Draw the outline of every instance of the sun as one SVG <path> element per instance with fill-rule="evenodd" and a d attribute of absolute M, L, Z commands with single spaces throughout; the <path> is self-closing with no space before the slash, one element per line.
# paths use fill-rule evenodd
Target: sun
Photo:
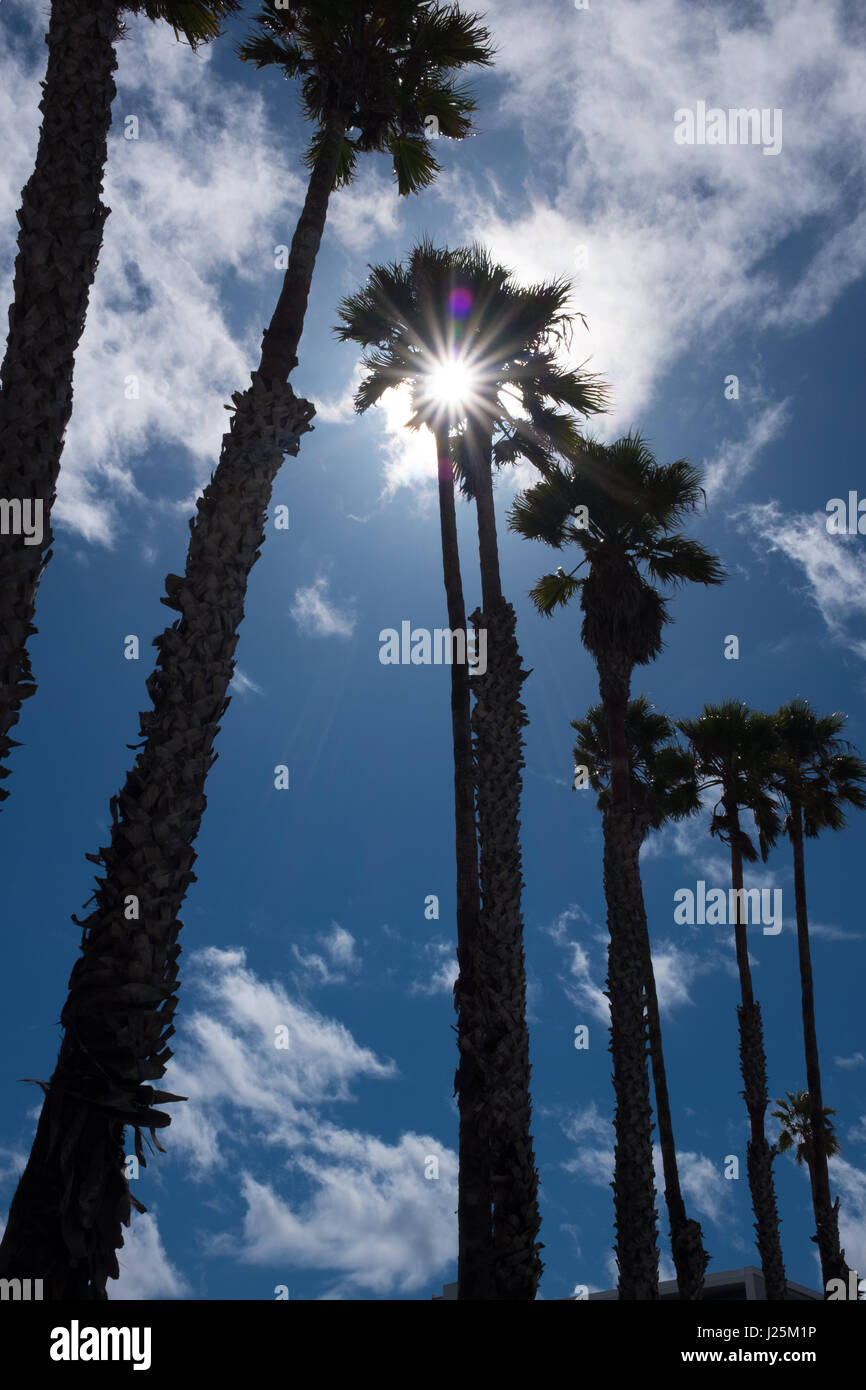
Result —
<path fill-rule="evenodd" d="M 476 378 L 472 368 L 462 359 L 456 358 L 439 364 L 429 374 L 426 385 L 426 392 L 431 399 L 441 405 L 454 408 L 467 405 L 475 392 L 476 388 Z"/>

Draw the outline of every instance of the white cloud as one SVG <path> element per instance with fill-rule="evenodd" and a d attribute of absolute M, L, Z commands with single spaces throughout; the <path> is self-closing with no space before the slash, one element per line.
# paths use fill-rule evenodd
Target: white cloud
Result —
<path fill-rule="evenodd" d="M 568 923 L 579 920 L 589 924 L 589 919 L 580 907 L 572 903 L 546 930 L 555 943 L 566 951 L 569 957 L 568 967 L 571 979 L 565 980 L 560 977 L 567 997 L 578 1007 L 586 1010 L 588 1014 L 608 1027 L 610 1023 L 610 1006 L 602 986 L 593 977 L 593 969 L 587 949 L 581 943 L 571 940 L 568 934 Z M 603 971 L 604 965 L 598 968 Z"/>
<path fill-rule="evenodd" d="M 330 234 L 334 234 L 344 247 L 353 252 L 367 251 L 382 237 L 388 237 L 397 232 L 400 200 L 394 181 L 363 164 L 353 185 L 335 194 L 329 206 L 327 227 Z"/>
<path fill-rule="evenodd" d="M 456 1255 L 456 1155 L 432 1136 L 407 1131 L 391 1142 L 333 1124 L 323 1112 L 326 1105 L 351 1102 L 353 1081 L 391 1079 L 397 1070 L 357 1043 L 345 1027 L 288 998 L 280 982 L 264 982 L 247 966 L 244 950 L 209 948 L 192 956 L 186 983 L 202 1004 L 182 1020 L 180 1041 L 165 1086 L 190 1098 L 177 1112 L 164 1142 L 171 1152 L 184 1158 L 200 1179 L 216 1168 L 229 1169 L 242 1194 L 246 1208 L 242 1226 L 207 1238 L 207 1249 L 248 1263 L 276 1265 L 291 1290 L 293 1272 L 300 1268 L 334 1271 L 334 1282 L 325 1297 L 410 1293 L 437 1282 Z M 290 1198 L 280 1191 L 279 1166 L 269 1161 L 266 1181 L 250 1171 L 249 1161 L 263 1144 L 283 1156 L 295 1179 L 302 1177 L 309 1189 L 305 1197 Z M 334 923 L 322 940 L 323 956 L 348 968 L 357 959 L 352 935 Z M 274 1047 L 274 1028 L 283 1023 L 289 1030 L 289 1049 Z M 424 1177 L 430 1157 L 438 1160 L 439 1177 Z"/>
<path fill-rule="evenodd" d="M 189 1103 L 176 1106 L 169 1135 L 172 1149 L 185 1152 L 201 1174 L 230 1161 L 225 1139 L 229 1126 L 225 1108 L 233 1106 L 254 1116 L 261 1126 L 258 1137 L 268 1142 L 300 1143 L 315 1121 L 312 1111 L 326 1101 L 350 1101 L 352 1082 L 360 1078 L 387 1079 L 397 1074 L 394 1064 L 381 1062 L 372 1052 L 356 1043 L 346 1027 L 289 998 L 281 984 L 263 982 L 247 967 L 245 950 L 208 948 L 194 954 L 188 967 L 191 986 L 203 996 L 205 1007 L 196 1009 L 184 1019 L 184 1043 L 171 1063 L 169 1090 L 189 1097 Z M 288 1029 L 288 1048 L 277 1047 L 278 1028 Z"/>
<path fill-rule="evenodd" d="M 145 1214 L 133 1213 L 130 1226 L 123 1234 L 124 1242 L 122 1249 L 118 1251 L 119 1278 L 108 1285 L 112 1300 L 137 1300 L 182 1299 L 191 1297 L 192 1293 L 186 1280 L 167 1255 L 159 1232 L 155 1213 L 150 1211 Z"/>
<path fill-rule="evenodd" d="M 413 981 L 410 986 L 410 993 L 432 995 L 439 993 L 451 994 L 459 972 L 455 946 L 453 942 L 437 940 L 425 943 L 424 948 L 425 954 L 432 959 L 432 971 L 426 979 Z"/>
<path fill-rule="evenodd" d="M 235 693 L 241 695 L 249 693 L 259 694 L 263 693 L 262 689 L 237 666 L 230 684 L 229 689 Z"/>
<path fill-rule="evenodd" d="M 596 1103 L 592 1102 L 589 1106 L 572 1114 L 563 1126 L 566 1135 L 577 1147 L 577 1153 L 562 1164 L 564 1170 L 583 1178 L 597 1186 L 607 1187 L 612 1180 L 614 1169 L 614 1132 L 612 1120 L 599 1114 Z M 725 1183 L 717 1165 L 706 1155 L 676 1149 L 677 1165 L 681 1186 L 689 1215 L 695 1218 L 706 1217 L 718 1225 L 727 1218 L 729 1185 Z M 656 1143 L 653 1147 L 655 1185 L 660 1206 L 664 1206 L 664 1171 L 660 1145 Z M 664 1217 L 659 1225 L 665 1226 Z"/>
<path fill-rule="evenodd" d="M 859 1051 L 848 1057 L 834 1057 L 834 1064 L 842 1068 L 857 1068 L 866 1066 L 866 1058 L 863 1053 Z"/>
<path fill-rule="evenodd" d="M 855 536 L 829 534 L 826 527 L 827 513 L 806 514 L 784 514 L 776 501 L 743 507 L 736 515 L 751 527 L 756 545 L 780 553 L 803 571 L 809 594 L 832 634 L 849 643 L 845 625 L 853 618 L 866 614 L 866 555 Z"/>
<path fill-rule="evenodd" d="M 262 325 L 247 323 L 239 332 L 229 327 L 224 297 L 227 272 L 275 297 L 281 283 L 272 248 L 289 237 L 305 189 L 283 131 L 268 118 L 262 94 L 242 80 L 214 82 L 211 52 L 176 43 L 170 26 L 129 17 L 130 37 L 118 45 L 118 84 L 103 198 L 110 209 L 86 326 L 75 364 L 75 406 L 65 446 L 55 517 L 90 541 L 111 546 L 128 523 L 129 507 L 145 505 L 146 487 L 139 459 L 157 445 L 167 448 L 190 472 L 178 505 L 189 511 L 194 489 L 214 470 L 227 420 L 223 404 L 250 378 Z M 35 108 L 47 50 L 36 39 L 25 54 L 14 44 L 0 56 L 0 118 L 7 133 L 0 184 L 3 262 L 11 264 L 14 214 L 35 155 L 38 118 Z M 126 141 L 122 116 L 138 115 L 141 138 Z M 0 291 L 11 294 L 11 278 Z"/>
<path fill-rule="evenodd" d="M 246 1205 L 242 1242 L 234 1246 L 240 1259 L 251 1263 L 285 1265 L 288 1285 L 292 1267 L 332 1270 L 340 1276 L 333 1291 L 338 1294 L 366 1291 L 386 1297 L 389 1293 L 408 1294 L 429 1286 L 456 1256 L 457 1156 L 430 1137 L 407 1132 L 392 1146 L 368 1136 L 325 1127 L 313 1139 L 313 1151 L 299 1161 L 315 1188 L 309 1200 L 297 1208 L 277 1195 L 270 1184 L 258 1182 L 245 1172 L 240 1189 Z M 438 1177 L 425 1178 L 429 1158 L 438 1159 Z"/>
<path fill-rule="evenodd" d="M 786 400 L 765 405 L 749 422 L 744 439 L 736 441 L 723 440 L 714 458 L 705 464 L 704 487 L 711 498 L 721 492 L 735 489 L 755 467 L 761 450 L 781 436 L 790 419 L 790 402 Z"/>
<path fill-rule="evenodd" d="M 325 955 L 316 952 L 304 953 L 296 944 L 292 946 L 293 955 L 300 965 L 305 976 L 320 984 L 336 984 L 345 982 L 348 973 L 359 969 L 361 963 L 355 952 L 355 939 L 349 932 L 334 921 L 329 932 L 318 937 Z"/>
<path fill-rule="evenodd" d="M 866 1171 L 859 1169 L 842 1158 L 836 1157 L 829 1160 L 831 1189 L 840 1196 L 839 1227 L 841 1242 L 848 1266 L 861 1272 L 866 1270 Z"/>
<path fill-rule="evenodd" d="M 329 579 L 320 575 L 311 585 L 299 587 L 296 591 L 290 612 L 301 631 L 307 635 L 323 637 L 336 636 L 348 638 L 353 634 L 356 618 L 329 598 Z"/>
<path fill-rule="evenodd" d="M 499 45 L 500 115 L 508 133 L 518 124 L 535 165 L 518 199 L 491 174 L 482 187 L 471 183 L 460 168 L 438 182 L 440 196 L 456 211 L 466 237 L 476 236 L 528 281 L 560 274 L 576 276 L 575 304 L 588 318 L 589 335 L 577 330 L 571 361 L 587 357 L 614 387 L 613 414 L 602 422 L 606 433 L 638 423 L 667 372 L 697 352 L 714 360 L 720 398 L 725 374 L 739 371 L 727 347 L 744 323 L 815 322 L 866 267 L 866 243 L 856 194 L 866 162 L 857 135 L 866 114 L 861 50 L 841 1 L 770 0 L 749 17 L 741 7 L 695 7 L 690 0 L 628 0 L 582 12 L 555 0 L 535 0 L 530 27 L 519 0 L 492 0 L 486 11 Z M 783 108 L 783 153 L 771 159 L 754 147 L 678 146 L 673 140 L 674 112 L 702 98 L 710 105 Z M 797 232 L 805 236 L 806 261 L 797 283 L 780 285 L 767 264 L 771 253 Z M 577 248 L 586 247 L 586 264 L 580 267 Z"/>

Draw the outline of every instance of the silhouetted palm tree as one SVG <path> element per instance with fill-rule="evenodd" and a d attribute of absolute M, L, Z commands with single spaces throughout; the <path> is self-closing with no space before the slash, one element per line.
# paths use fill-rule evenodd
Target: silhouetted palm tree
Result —
<path fill-rule="evenodd" d="M 607 446 L 594 441 L 579 444 L 566 467 L 552 465 L 545 478 L 515 501 L 508 524 L 519 533 L 559 549 L 573 543 L 585 556 L 571 573 L 546 574 L 530 593 L 539 611 L 547 616 L 578 593 L 583 614 L 582 641 L 596 662 L 610 750 L 610 796 L 604 835 L 604 881 L 610 937 L 608 981 L 616 1100 L 614 1193 L 620 1297 L 625 1300 L 658 1298 L 658 1257 L 650 1106 L 644 1017 L 645 931 L 638 859 L 641 836 L 632 811 L 626 715 L 633 669 L 651 662 L 661 651 L 667 604 L 643 573 L 665 586 L 689 582 L 716 584 L 724 578 L 721 566 L 701 545 L 676 530 L 682 520 L 697 510 L 702 494 L 700 472 L 683 460 L 660 466 L 640 436 L 628 435 Z M 585 578 L 576 573 L 585 563 L 589 568 Z"/>
<path fill-rule="evenodd" d="M 147 685 L 155 708 L 141 716 L 142 747 L 121 793 L 112 800 L 111 844 L 91 858 L 105 869 L 95 892 L 96 907 L 83 923 L 82 955 L 74 968 L 61 1019 L 65 1032 L 28 1163 L 11 1206 L 0 1254 L 0 1275 L 41 1277 L 51 1299 L 105 1299 L 107 1278 L 117 1278 L 117 1254 L 133 1200 L 122 1167 L 124 1125 L 134 1125 L 140 1161 L 144 1158 L 139 1132 L 170 1123 L 153 1105 L 174 1098 L 148 1085 L 164 1074 L 176 1003 L 179 912 L 192 872 L 215 736 L 226 707 L 249 574 L 259 555 L 272 485 L 285 453 L 296 453 L 314 408 L 295 396 L 285 377 L 294 369 L 312 275 L 332 189 L 351 178 L 357 152 L 389 151 L 401 193 L 424 187 L 438 169 L 421 136 L 427 112 L 438 113 L 442 133 L 460 135 L 468 130 L 472 100 L 454 81 L 461 67 L 491 61 L 486 31 L 473 16 L 418 0 L 318 0 L 284 10 L 267 0 L 256 35 L 241 52 L 260 66 L 274 62 L 289 76 L 302 77 L 302 108 L 315 127 L 307 194 L 293 240 L 285 280 L 250 388 L 233 396 L 235 412 L 215 474 L 197 504 L 184 577 L 168 575 L 164 603 L 181 615 L 157 640 L 159 662 Z"/>
<path fill-rule="evenodd" d="M 502 600 L 493 505 L 491 465 L 526 457 L 543 469 L 575 434 L 574 424 L 561 408 L 589 413 L 603 404 L 603 391 L 595 379 L 556 365 L 554 339 L 567 330 L 568 287 L 563 280 L 523 289 L 478 246 L 448 252 L 423 241 L 405 266 L 375 266 L 363 292 L 344 302 L 341 335 L 365 345 L 367 374 L 356 399 L 362 410 L 377 401 L 388 388 L 407 381 L 413 385 L 414 423 L 430 422 L 443 372 L 464 373 L 463 434 L 448 445 L 456 454 L 464 488 L 477 502 L 484 613 L 472 615 L 477 628 L 486 627 L 488 673 L 474 677 L 474 774 L 477 791 L 481 902 L 465 915 L 474 925 L 471 954 L 467 935 L 456 992 L 459 1010 L 479 1009 L 476 1047 L 469 1019 L 459 1033 L 462 1060 L 456 1083 L 476 1093 L 477 1104 L 466 1096 L 466 1112 L 487 1136 L 489 1174 L 482 1179 L 483 1198 L 471 1205 L 476 1217 L 492 1196 L 490 1280 L 473 1276 L 464 1258 L 465 1278 L 458 1280 L 460 1298 L 534 1299 L 539 1275 L 537 1181 L 530 1130 L 529 1053 L 525 1016 L 525 971 L 522 936 L 519 820 L 524 712 L 519 696 L 524 674 L 514 636 L 514 610 Z"/>
<path fill-rule="evenodd" d="M 778 1109 L 772 1112 L 773 1117 L 779 1120 L 782 1127 L 777 1147 L 780 1154 L 796 1147 L 795 1157 L 798 1166 L 805 1161 L 809 1170 L 814 1162 L 815 1150 L 812 1137 L 814 1132 L 813 1110 L 809 1093 L 803 1090 L 792 1093 L 786 1091 L 786 1101 L 777 1100 Z M 832 1107 L 822 1107 L 825 1155 L 829 1158 L 841 1153 L 833 1123 L 828 1117 L 837 1113 Z"/>
<path fill-rule="evenodd" d="M 629 701 L 626 711 L 626 731 L 629 751 L 632 813 L 642 841 L 650 831 L 695 814 L 700 807 L 693 756 L 675 743 L 675 727 L 667 717 L 653 710 L 644 695 Z M 703 1249 L 701 1225 L 688 1217 L 681 1191 L 663 1049 L 659 1009 L 643 893 L 641 885 L 647 1026 L 671 1237 L 671 1246 L 680 1297 L 686 1300 L 702 1299 L 705 1270 L 710 1258 Z M 574 747 L 575 764 L 586 766 L 603 816 L 609 804 L 610 761 L 607 722 L 603 706 L 595 705 L 582 720 L 571 722 L 579 737 Z"/>
<path fill-rule="evenodd" d="M 425 241 L 414 248 L 405 265 L 374 266 L 362 292 L 341 301 L 339 339 L 359 343 L 365 350 L 367 373 L 356 394 L 356 407 L 361 413 L 376 403 L 386 390 L 407 383 L 413 395 L 413 427 L 428 426 L 436 445 L 443 568 L 450 631 L 467 631 L 457 532 L 454 477 L 449 438 L 453 412 L 430 392 L 429 381 L 452 346 L 450 305 L 454 284 L 453 257 Z M 457 886 L 457 953 L 459 972 L 454 988 L 459 1058 L 454 1087 L 459 1109 L 458 1261 L 458 1299 L 483 1300 L 491 1297 L 492 1249 L 492 1191 L 483 1076 L 484 1018 L 473 952 L 477 951 L 480 905 L 468 662 L 454 659 L 451 665 L 451 706 L 454 771 Z M 401 371 L 389 370 L 396 362 L 395 339 L 405 336 L 407 354 Z M 395 360 L 385 365 L 379 356 L 387 347 Z"/>
<path fill-rule="evenodd" d="M 824 1113 L 816 1024 L 806 890 L 804 838 L 816 838 L 823 829 L 841 830 L 845 824 L 845 806 L 866 807 L 866 765 L 840 736 L 847 720 L 840 712 L 818 717 L 804 699 L 796 699 L 778 710 L 773 719 L 778 740 L 778 769 L 774 784 L 785 811 L 784 829 L 793 847 L 795 899 L 806 1071 L 813 1137 L 808 1163 L 825 1295 L 830 1280 L 842 1278 L 847 1286 L 849 1271 L 840 1242 L 838 1226 L 838 1198 L 833 1202 L 829 1184 L 827 1132 L 820 1119 Z"/>
<path fill-rule="evenodd" d="M 765 859 L 779 832 L 779 815 L 771 791 L 774 765 L 775 734 L 771 717 L 732 700 L 719 705 L 705 705 L 699 719 L 678 721 L 678 726 L 694 749 L 701 786 L 718 788 L 721 796 L 711 819 L 711 831 L 730 847 L 732 887 L 736 894 L 735 941 L 741 998 L 737 1011 L 740 1036 L 740 1060 L 751 1133 L 747 1148 L 747 1164 L 759 1251 L 768 1300 L 785 1300 L 787 1291 L 772 1166 L 774 1150 L 765 1138 L 765 1114 L 768 1101 L 766 1058 L 760 1005 L 754 998 L 743 900 L 743 863 Z M 742 812 L 750 813 L 756 825 L 758 849 L 740 821 Z"/>
<path fill-rule="evenodd" d="M 115 95 L 116 41 L 123 36 L 122 15 L 133 12 L 169 22 L 193 47 L 218 35 L 221 18 L 239 9 L 239 0 L 155 0 L 139 4 L 113 0 L 52 0 L 47 42 L 49 55 L 40 108 L 43 116 L 33 173 L 22 191 L 9 332 L 0 377 L 0 498 L 41 506 L 42 532 L 35 544 L 25 543 L 23 534 L 5 536 L 0 547 L 0 783 L 10 775 L 5 761 L 15 742 L 8 735 L 19 719 L 21 703 L 37 690 L 28 655 L 39 581 L 53 553 L 51 521 L 66 427 L 72 411 L 74 359 L 83 329 L 108 211 L 101 201 L 112 102 Z M 0 785 L 0 802 L 9 795 Z"/>

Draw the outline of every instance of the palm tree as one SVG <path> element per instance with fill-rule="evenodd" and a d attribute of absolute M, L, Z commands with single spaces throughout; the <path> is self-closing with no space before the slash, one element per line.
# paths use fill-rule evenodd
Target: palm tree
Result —
<path fill-rule="evenodd" d="M 74 359 L 83 329 L 108 211 L 101 201 L 112 102 L 115 95 L 116 41 L 123 36 L 122 15 L 140 12 L 152 20 L 165 20 L 194 47 L 219 35 L 221 19 L 239 9 L 239 0 L 154 0 L 138 4 L 112 0 L 52 0 L 47 42 L 49 55 L 40 109 L 43 115 L 33 173 L 23 190 L 9 332 L 0 377 L 0 497 L 41 507 L 42 533 L 38 544 L 25 544 L 23 534 L 4 537 L 0 565 L 0 782 L 9 776 L 6 760 L 15 742 L 8 736 L 19 718 L 21 703 L 37 690 L 27 651 L 28 639 L 37 631 L 33 624 L 39 580 L 52 554 L 51 520 L 65 432 L 72 411 Z M 9 795 L 0 785 L 0 802 Z"/>
<path fill-rule="evenodd" d="M 520 901 L 519 801 L 523 710 L 518 698 L 522 678 L 511 613 L 511 689 L 488 643 L 493 690 L 476 676 L 475 759 L 469 734 L 469 681 L 452 666 L 452 700 L 459 679 L 459 738 L 455 723 L 456 802 L 466 810 L 464 849 L 458 852 L 458 882 L 468 887 L 458 917 L 459 978 L 455 987 L 460 1061 L 456 1082 L 461 1118 L 458 1298 L 534 1298 L 540 1269 L 535 1240 L 538 1232 L 537 1182 L 530 1131 L 529 1064 Z M 426 422 L 438 437 L 441 517 L 448 517 L 448 549 L 457 555 L 452 462 L 441 468 L 456 442 L 443 427 L 442 390 L 452 397 L 452 417 L 468 411 L 475 426 L 485 408 L 490 457 L 495 432 L 502 460 L 524 456 L 544 467 L 573 429 L 555 406 L 596 409 L 602 394 L 592 379 L 556 366 L 543 332 L 564 325 L 565 282 L 522 290 L 477 247 L 456 251 L 438 250 L 425 240 L 411 252 L 406 265 L 374 266 L 364 290 L 342 302 L 339 336 L 362 344 L 367 372 L 355 399 L 359 409 L 368 409 L 390 388 L 408 381 L 414 400 L 413 427 Z M 499 585 L 494 522 L 479 500 L 479 535 L 484 531 L 482 583 Z M 517 382 L 525 415 L 514 415 L 498 392 L 512 390 Z M 481 902 L 473 798 L 477 784 Z"/>
<path fill-rule="evenodd" d="M 766 1140 L 764 1122 L 768 1100 L 766 1060 L 760 1004 L 754 998 L 743 904 L 743 863 L 765 860 L 779 833 L 779 815 L 772 793 L 775 733 L 771 717 L 732 700 L 719 705 L 705 705 L 699 719 L 679 721 L 678 726 L 693 747 L 702 786 L 719 788 L 720 797 L 712 816 L 710 831 L 730 846 L 732 888 L 735 893 L 735 943 L 741 998 L 737 1011 L 740 1037 L 740 1060 L 751 1133 L 747 1149 L 747 1163 L 757 1239 L 768 1300 L 784 1300 L 787 1292 L 772 1166 L 775 1151 Z M 758 848 L 740 822 L 743 810 L 754 818 Z"/>
<path fill-rule="evenodd" d="M 428 388 L 442 349 L 449 350 L 448 308 L 454 277 L 451 255 L 424 241 L 413 250 L 406 265 L 374 266 L 363 291 L 340 302 L 338 337 L 363 345 L 368 372 L 356 394 L 356 409 L 363 413 L 380 399 L 385 390 L 405 382 L 410 386 L 414 408 L 412 427 L 429 426 L 436 446 L 443 572 L 450 631 L 467 631 L 458 542 L 454 478 L 449 438 L 452 413 Z M 468 664 L 455 659 L 451 664 L 451 708 L 454 773 L 457 886 L 457 953 L 459 973 L 454 989 L 459 1059 L 454 1086 L 459 1108 L 458 1299 L 479 1300 L 489 1299 L 492 1267 L 492 1194 L 489 1153 L 490 1136 L 485 1125 L 483 1073 L 483 1011 L 479 1008 L 477 971 L 473 967 L 473 949 L 477 949 L 480 907 Z M 401 378 L 376 368 L 374 352 L 393 340 L 402 329 L 407 338 L 407 354 Z"/>
<path fill-rule="evenodd" d="M 825 1292 L 831 1279 L 848 1280 L 849 1271 L 840 1242 L 838 1226 L 838 1198 L 832 1202 L 827 1161 L 831 1151 L 827 1144 L 828 1132 L 821 1120 L 824 1110 L 817 1038 L 806 890 L 804 838 L 816 838 L 823 829 L 841 830 L 845 824 L 845 806 L 866 807 L 866 765 L 841 737 L 846 720 L 841 712 L 818 717 L 804 699 L 795 699 L 775 712 L 774 720 L 778 743 L 778 768 L 774 786 L 785 811 L 784 830 L 793 848 L 795 898 L 804 1043 L 812 1141 L 809 1166 L 818 1245 Z"/>
<path fill-rule="evenodd" d="M 780 1154 L 796 1147 L 795 1157 L 798 1166 L 805 1161 L 810 1171 L 815 1157 L 813 1111 L 809 1093 L 803 1090 L 792 1093 L 786 1091 L 787 1101 L 777 1100 L 778 1109 L 772 1112 L 773 1117 L 779 1120 L 782 1127 L 777 1147 Z M 828 1117 L 837 1113 L 832 1107 L 822 1107 L 823 1122 L 824 1148 L 827 1157 L 833 1157 L 841 1152 L 833 1123 Z"/>
<path fill-rule="evenodd" d="M 695 814 L 700 807 L 693 756 L 675 743 L 675 727 L 667 717 L 654 711 L 643 695 L 629 701 L 625 714 L 631 776 L 631 805 L 642 843 L 648 832 Z M 703 1248 L 701 1226 L 687 1217 L 680 1185 L 663 1050 L 659 1009 L 645 909 L 643 920 L 646 1017 L 671 1237 L 671 1245 L 680 1297 L 689 1300 L 702 1299 L 704 1275 L 709 1259 Z M 610 759 L 606 716 L 602 705 L 595 705 L 582 720 L 571 722 L 578 735 L 574 750 L 575 763 L 589 768 L 590 784 L 598 794 L 598 804 L 604 816 L 609 802 Z"/>
<path fill-rule="evenodd" d="M 284 284 L 250 388 L 233 396 L 235 411 L 216 472 L 196 507 L 184 577 L 168 575 L 164 603 L 181 615 L 157 640 L 159 662 L 147 685 L 155 708 L 141 715 L 141 749 L 121 793 L 112 800 L 111 844 L 90 858 L 105 870 L 95 892 L 96 907 L 83 923 L 82 957 L 76 962 L 61 1019 L 65 1032 L 28 1163 L 12 1203 L 0 1254 L 0 1275 L 43 1277 L 49 1297 L 105 1299 L 106 1279 L 117 1277 L 116 1251 L 133 1201 L 121 1166 L 124 1125 L 134 1125 L 138 1152 L 141 1130 L 165 1126 L 170 1118 L 152 1106 L 173 1098 L 147 1084 L 164 1075 L 176 1003 L 179 911 L 190 881 L 215 736 L 226 707 L 248 578 L 259 553 L 274 478 L 285 453 L 296 453 L 314 407 L 296 397 L 285 378 L 294 366 L 315 259 L 333 187 L 351 178 L 357 151 L 386 150 L 392 155 L 399 190 L 407 193 L 428 183 L 437 169 L 418 132 L 432 109 L 444 134 L 465 134 L 473 102 L 453 77 L 463 66 L 491 62 L 486 30 L 471 15 L 418 0 L 318 0 L 283 11 L 267 0 L 256 35 L 241 52 L 260 66 L 273 60 L 288 75 L 302 75 L 302 107 L 314 126 L 308 191 L 293 240 Z M 347 147 L 347 130 L 359 131 Z"/>
<path fill-rule="evenodd" d="M 575 543 L 585 556 L 569 575 L 561 570 L 543 577 L 530 594 L 538 610 L 547 616 L 578 593 L 583 614 L 582 641 L 596 662 L 610 753 L 610 796 L 604 834 L 604 880 L 610 938 L 608 981 L 616 1104 L 614 1194 L 620 1298 L 629 1300 L 658 1298 L 658 1258 L 650 1106 L 644 1016 L 645 963 L 643 906 L 638 858 L 642 836 L 633 816 L 626 716 L 633 667 L 647 664 L 661 652 L 667 604 L 642 572 L 664 585 L 721 583 L 724 572 L 715 557 L 675 528 L 697 509 L 702 495 L 700 471 L 683 460 L 660 466 L 640 436 L 628 435 L 607 446 L 594 441 L 580 442 L 565 467 L 553 464 L 544 479 L 515 500 L 508 521 L 513 530 L 556 548 Z M 590 566 L 586 577 L 576 577 L 583 564 Z"/>
<path fill-rule="evenodd" d="M 502 593 L 493 495 L 493 468 L 525 457 L 545 473 L 557 453 L 577 442 L 572 412 L 588 416 L 605 408 L 605 388 L 594 377 L 559 366 L 556 353 L 569 333 L 573 317 L 567 306 L 571 286 L 562 279 L 522 288 L 477 245 L 462 259 L 458 293 L 465 310 L 456 352 L 467 375 L 468 403 L 465 425 L 453 448 L 464 491 L 476 504 L 482 603 L 470 620 L 487 634 L 487 672 L 472 679 L 475 701 L 472 719 L 480 857 L 482 973 L 492 994 L 488 1040 L 488 1101 L 497 1142 L 493 1157 L 494 1219 L 493 1225 L 494 1297 L 533 1300 L 542 1268 L 536 1240 L 540 1224 L 531 1128 L 529 1039 L 525 1021 L 526 984 L 521 896 L 523 886 L 519 829 L 523 758 L 523 729 L 528 719 L 520 696 L 525 678 L 516 637 L 516 615 Z"/>

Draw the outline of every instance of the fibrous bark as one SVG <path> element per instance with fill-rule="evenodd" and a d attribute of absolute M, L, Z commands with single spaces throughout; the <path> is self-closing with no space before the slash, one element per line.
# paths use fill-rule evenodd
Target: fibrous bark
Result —
<path fill-rule="evenodd" d="M 37 587 L 53 552 L 51 521 L 65 432 L 72 411 L 74 361 L 83 328 L 109 209 L 100 202 L 115 84 L 117 0 L 53 0 L 47 40 L 49 55 L 41 105 L 42 119 L 34 170 L 23 190 L 7 344 L 0 374 L 0 499 L 41 504 L 43 532 L 40 542 L 26 545 L 23 534 L 0 536 L 0 782 L 8 778 L 7 756 L 16 743 L 9 735 L 19 718 L 22 702 L 37 690 L 26 645 L 33 634 Z M 0 802 L 10 794 L 0 785 Z"/>
<path fill-rule="evenodd" d="M 0 1254 L 0 1275 L 44 1278 L 46 1299 L 105 1299 L 107 1278 L 117 1278 L 117 1255 L 132 1200 L 121 1168 L 124 1125 L 134 1126 L 136 1151 L 142 1161 L 141 1131 L 167 1125 L 170 1117 L 151 1107 L 178 1098 L 152 1089 L 150 1082 L 164 1076 L 176 1004 L 179 910 L 193 873 L 195 841 L 206 805 L 205 781 L 216 754 L 211 750 L 225 711 L 250 570 L 259 556 L 273 481 L 284 453 L 294 454 L 314 412 L 287 384 L 264 382 L 256 373 L 248 390 L 233 397 L 234 417 L 224 439 L 219 467 L 196 507 L 184 577 L 167 576 L 165 604 L 181 615 L 155 642 L 160 656 L 147 687 L 154 706 L 139 717 L 143 746 L 122 790 L 112 803 L 111 843 L 92 858 L 105 870 L 95 892 L 96 906 L 83 923 L 82 954 L 73 970 L 61 1022 L 65 1030 L 58 1063 L 48 1088 L 33 1150 L 12 1204 Z"/>
<path fill-rule="evenodd" d="M 652 1143 L 652 1129 L 643 992 L 645 973 L 640 914 L 633 887 L 638 868 L 640 840 L 629 808 L 611 804 L 604 811 L 604 884 L 610 940 L 608 962 L 607 992 L 611 1008 L 611 1044 L 615 1097 L 614 1199 L 619 1298 L 623 1300 L 653 1300 L 658 1298 L 658 1255 Z"/>
<path fill-rule="evenodd" d="M 523 885 L 519 836 L 523 757 L 522 727 L 528 722 L 520 696 L 525 678 L 515 635 L 515 616 L 512 606 L 501 599 L 488 610 L 470 615 L 475 628 L 487 630 L 487 670 L 472 679 L 476 702 L 472 714 L 480 853 L 481 909 L 477 966 L 482 985 L 486 1024 L 481 1060 L 490 1130 L 493 1201 L 493 1299 L 534 1300 L 542 1267 L 539 1252 L 538 1180 L 531 1135 L 529 1036 L 526 1021 L 526 986 L 521 895 Z"/>
<path fill-rule="evenodd" d="M 457 954 L 459 973 L 454 988 L 459 1058 L 454 1083 L 459 1115 L 458 1247 L 458 1301 L 489 1300 L 492 1259 L 492 1195 L 490 1173 L 490 1140 L 483 1086 L 484 1016 L 480 1005 L 482 984 L 476 962 L 480 907 L 473 756 L 471 728 L 469 667 L 466 661 L 451 660 L 451 710 L 454 771 L 457 886 Z M 443 568 L 450 631 L 466 633 L 466 617 L 457 534 L 454 479 L 447 430 L 436 431 Z"/>

